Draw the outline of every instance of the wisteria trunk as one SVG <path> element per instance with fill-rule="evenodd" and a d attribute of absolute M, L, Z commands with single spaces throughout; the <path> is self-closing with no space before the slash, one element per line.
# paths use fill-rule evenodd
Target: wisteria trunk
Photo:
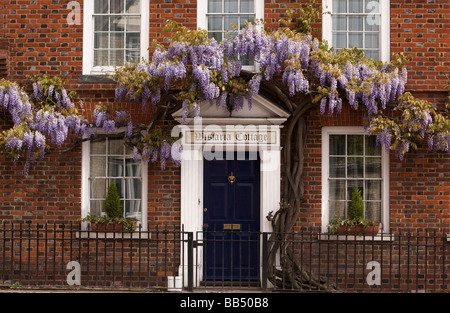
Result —
<path fill-rule="evenodd" d="M 304 152 L 306 137 L 306 114 L 314 105 L 309 101 L 305 101 L 302 105 L 296 106 L 292 104 L 292 114 L 288 126 L 283 149 L 286 166 L 286 170 L 283 174 L 284 178 L 283 198 L 279 210 L 269 217 L 272 223 L 273 232 L 269 239 L 268 279 L 274 286 L 291 289 L 326 290 L 330 289 L 323 278 L 316 277 L 308 270 L 309 264 L 301 264 L 300 260 L 292 254 L 290 242 L 287 238 L 292 231 L 297 221 L 301 207 L 304 203 Z"/>

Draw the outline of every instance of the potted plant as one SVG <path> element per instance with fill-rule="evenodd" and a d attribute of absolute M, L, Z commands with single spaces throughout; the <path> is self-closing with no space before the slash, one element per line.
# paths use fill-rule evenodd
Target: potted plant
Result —
<path fill-rule="evenodd" d="M 107 193 L 104 205 L 106 216 L 95 216 L 89 213 L 86 217 L 79 220 L 82 222 L 89 221 L 92 230 L 105 231 L 134 231 L 136 228 L 136 220 L 129 218 L 122 218 L 122 209 L 120 201 L 120 197 L 118 193 L 116 185 L 112 182 L 108 187 Z"/>
<path fill-rule="evenodd" d="M 348 210 L 348 218 L 337 217 L 332 220 L 329 225 L 329 229 L 330 233 L 335 234 L 343 235 L 347 234 L 354 235 L 377 235 L 379 231 L 380 223 L 369 219 L 364 219 L 364 205 L 360 190 L 356 186 L 352 193 L 352 198 Z"/>

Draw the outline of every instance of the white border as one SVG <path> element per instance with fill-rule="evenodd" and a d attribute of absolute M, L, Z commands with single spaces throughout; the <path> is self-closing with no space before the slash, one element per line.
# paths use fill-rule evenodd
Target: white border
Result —
<path fill-rule="evenodd" d="M 197 3 L 197 29 L 200 29 L 207 30 L 207 9 L 208 5 L 207 4 L 207 0 L 198 0 Z M 254 4 L 255 6 L 255 20 L 259 20 L 264 19 L 264 0 L 255 0 Z"/>
<path fill-rule="evenodd" d="M 85 0 L 83 10 L 83 50 L 82 73 L 84 75 L 102 75 L 114 72 L 114 67 L 93 67 L 93 49 L 94 45 L 93 26 L 93 20 L 92 16 L 94 11 L 94 1 L 90 0 Z M 150 19 L 149 10 L 149 1 L 145 0 L 141 0 L 141 23 L 140 54 L 141 58 L 148 59 L 149 55 L 148 51 L 149 45 L 149 17 Z"/>
<path fill-rule="evenodd" d="M 380 60 L 384 62 L 390 62 L 390 0 L 379 0 L 380 8 L 381 19 L 380 24 Z M 332 0 L 322 0 L 322 5 L 324 14 L 322 16 L 322 40 L 327 40 L 330 46 L 332 46 L 332 18 L 330 13 L 332 10 Z"/>
<path fill-rule="evenodd" d="M 271 145 L 246 144 L 244 148 L 248 151 L 259 151 L 260 158 L 260 232 L 272 232 L 272 223 L 266 219 L 270 211 L 275 212 L 279 209 L 281 193 L 281 148 L 280 141 L 282 124 L 288 119 L 288 114 L 260 96 L 254 96 L 252 109 L 239 111 L 239 117 L 231 116 L 227 113 L 217 111 L 214 104 L 213 110 L 209 110 L 209 102 L 201 103 L 202 123 L 195 124 L 193 118 L 188 118 L 187 124 L 180 125 L 180 132 L 201 131 L 215 127 L 223 130 L 222 126 L 243 126 L 254 125 L 258 128 L 261 124 L 276 135 Z M 181 163 L 181 177 L 180 222 L 185 232 L 194 232 L 197 240 L 202 241 L 203 221 L 203 151 L 206 145 L 200 144 L 189 144 L 183 148 Z M 197 250 L 195 263 L 197 267 L 194 285 L 199 285 L 202 279 L 203 255 L 203 249 L 200 245 Z M 181 122 L 182 109 L 172 115 L 174 119 Z M 180 266 L 180 276 L 187 270 L 187 258 L 185 254 L 184 267 Z M 215 148 L 227 148 L 228 144 L 216 143 Z M 233 151 L 237 151 L 236 143 Z M 260 258 L 260 267 L 263 263 Z M 188 284 L 185 279 L 184 284 Z"/>
<path fill-rule="evenodd" d="M 86 217 L 90 210 L 89 175 L 90 177 L 90 141 L 84 141 L 82 144 L 82 165 L 81 198 L 81 218 Z M 141 161 L 142 166 L 141 169 L 142 173 L 141 196 L 142 197 L 141 202 L 142 203 L 141 210 L 141 216 L 140 225 L 142 226 L 141 230 L 146 232 L 148 223 L 148 163 Z M 86 223 L 82 223 L 82 229 L 85 230 L 87 225 Z M 121 128 L 116 132 L 120 132 L 126 130 Z M 98 130 L 99 135 L 102 131 Z"/>
<path fill-rule="evenodd" d="M 356 134 L 367 135 L 367 133 L 364 129 L 364 127 L 356 126 L 335 126 L 333 127 L 323 127 L 322 130 L 322 232 L 326 234 L 329 221 L 329 209 L 328 205 L 329 191 L 328 187 L 329 169 L 329 164 L 328 160 L 329 154 L 329 134 Z M 384 233 L 389 233 L 389 175 L 390 171 L 389 154 L 384 147 L 381 148 L 382 152 L 382 213 L 382 225 Z"/>

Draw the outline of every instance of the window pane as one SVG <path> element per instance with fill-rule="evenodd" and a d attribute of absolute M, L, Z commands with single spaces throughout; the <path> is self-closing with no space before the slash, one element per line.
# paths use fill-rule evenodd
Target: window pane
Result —
<path fill-rule="evenodd" d="M 332 19 L 332 25 L 333 23 L 332 29 L 336 31 L 346 31 L 347 29 L 347 18 L 344 16 L 334 16 Z"/>
<path fill-rule="evenodd" d="M 90 203 L 90 213 L 95 216 L 102 216 L 103 208 L 104 200 L 91 200 Z"/>
<path fill-rule="evenodd" d="M 139 49 L 140 47 L 140 34 L 138 33 L 127 33 L 126 36 L 126 48 L 129 49 Z"/>
<path fill-rule="evenodd" d="M 91 180 L 90 191 L 90 198 L 93 199 L 105 199 L 106 197 L 106 189 L 107 191 L 106 179 L 99 178 L 95 178 Z"/>
<path fill-rule="evenodd" d="M 108 142 L 108 153 L 111 155 L 118 155 L 122 156 L 124 153 L 124 145 L 123 140 L 119 139 L 109 139 Z"/>
<path fill-rule="evenodd" d="M 379 48 L 379 34 L 377 33 L 366 33 L 365 36 L 365 48 Z"/>
<path fill-rule="evenodd" d="M 124 179 L 122 178 L 111 178 L 113 179 L 109 179 L 109 181 L 108 186 L 111 183 L 115 183 L 118 191 L 119 196 L 122 200 L 124 197 L 124 188 L 125 184 L 124 183 Z"/>
<path fill-rule="evenodd" d="M 365 167 L 365 177 L 370 178 L 381 178 L 381 158 L 366 158 L 365 161 L 366 162 Z"/>
<path fill-rule="evenodd" d="M 365 155 L 376 156 L 381 156 L 381 146 L 376 144 L 376 136 L 367 136 L 369 137 L 365 137 Z"/>
<path fill-rule="evenodd" d="M 110 48 L 115 49 L 120 49 L 124 48 L 124 33 L 111 33 L 111 36 Z"/>
<path fill-rule="evenodd" d="M 126 200 L 124 204 L 124 207 L 125 217 L 129 218 L 133 218 L 139 220 L 141 219 L 141 200 Z"/>
<path fill-rule="evenodd" d="M 94 12 L 95 14 L 100 13 L 108 13 L 108 4 L 109 0 L 95 0 L 94 5 Z"/>
<path fill-rule="evenodd" d="M 353 47 L 362 48 L 363 48 L 363 33 L 350 33 L 348 38 L 349 42 L 349 48 Z"/>
<path fill-rule="evenodd" d="M 209 0 L 208 3 L 208 13 L 221 13 L 222 11 L 222 0 Z"/>
<path fill-rule="evenodd" d="M 356 186 L 360 190 L 362 198 L 363 196 L 364 198 L 364 181 L 360 180 L 349 180 L 347 183 L 347 200 L 349 200 L 350 201 L 352 196 L 353 190 Z"/>
<path fill-rule="evenodd" d="M 345 135 L 330 135 L 329 138 L 329 151 L 330 155 L 345 155 Z"/>
<path fill-rule="evenodd" d="M 362 13 L 363 11 L 363 1 L 359 0 L 349 0 L 349 13 Z"/>
<path fill-rule="evenodd" d="M 94 66 L 105 66 L 109 65 L 108 58 L 108 50 L 94 50 Z"/>
<path fill-rule="evenodd" d="M 126 13 L 140 13 L 140 0 L 126 0 Z"/>
<path fill-rule="evenodd" d="M 225 30 L 234 31 L 235 29 L 235 25 L 238 26 L 239 20 L 238 21 L 238 16 L 225 16 L 224 19 L 224 28 Z"/>
<path fill-rule="evenodd" d="M 90 158 L 90 177 L 106 177 L 106 162 L 105 157 L 101 156 L 102 157 L 94 157 L 94 156 Z"/>
<path fill-rule="evenodd" d="M 363 25 L 364 17 L 362 16 L 349 16 L 349 30 L 352 31 L 363 31 Z"/>
<path fill-rule="evenodd" d="M 254 13 L 254 1 L 252 0 L 241 0 L 240 5 L 240 12 L 243 13 Z"/>
<path fill-rule="evenodd" d="M 366 202 L 365 218 L 370 219 L 377 222 L 381 222 L 381 202 Z"/>
<path fill-rule="evenodd" d="M 365 200 L 381 200 L 381 181 L 377 180 L 370 180 L 366 181 L 366 186 L 365 190 L 366 194 L 365 196 Z"/>
<path fill-rule="evenodd" d="M 379 23 L 375 22 L 378 21 L 379 21 L 380 16 L 376 16 L 370 19 L 367 16 L 365 19 L 365 31 L 379 31 Z"/>
<path fill-rule="evenodd" d="M 363 150 L 364 136 L 362 135 L 348 135 L 347 138 L 347 154 L 350 155 L 363 155 Z"/>
<path fill-rule="evenodd" d="M 345 178 L 346 168 L 345 161 L 345 157 L 330 157 L 330 162 L 329 166 L 330 178 Z"/>
<path fill-rule="evenodd" d="M 126 18 L 121 16 L 112 16 L 110 17 L 111 23 L 111 31 L 124 31 L 125 29 Z"/>
<path fill-rule="evenodd" d="M 114 14 L 123 13 L 124 11 L 124 0 L 111 0 L 111 13 L 116 13 Z"/>
<path fill-rule="evenodd" d="M 330 201 L 329 204 L 329 216 L 330 220 L 334 219 L 335 217 L 339 217 L 344 218 L 345 216 L 345 210 L 346 202 L 340 201 Z"/>
<path fill-rule="evenodd" d="M 90 154 L 93 155 L 98 154 L 105 155 L 106 151 L 106 140 L 104 139 L 100 139 L 102 140 L 91 140 L 90 143 Z"/>
<path fill-rule="evenodd" d="M 345 200 L 345 181 L 343 180 L 330 180 L 329 183 L 329 199 L 332 200 Z"/>
<path fill-rule="evenodd" d="M 340 0 L 333 0 L 332 6 L 333 4 L 332 11 L 334 13 L 346 13 L 347 11 L 347 6 L 346 1 Z"/>
<path fill-rule="evenodd" d="M 127 17 L 126 22 L 126 31 L 129 32 L 140 32 L 140 25 L 141 21 L 140 17 Z"/>
<path fill-rule="evenodd" d="M 94 36 L 94 48 L 108 48 L 108 33 L 95 33 Z"/>
<path fill-rule="evenodd" d="M 361 157 L 349 157 L 347 160 L 347 176 L 350 178 L 363 178 L 364 174 L 363 169 L 363 160 L 365 160 Z"/>
<path fill-rule="evenodd" d="M 380 7 L 379 0 L 368 0 L 370 1 L 366 1 L 366 5 L 365 10 L 366 13 L 372 13 L 372 14 L 376 13 L 380 13 Z"/>
<path fill-rule="evenodd" d="M 209 16 L 208 19 L 208 31 L 222 31 L 222 16 Z"/>
<path fill-rule="evenodd" d="M 124 175 L 123 161 L 125 161 L 121 158 L 115 157 L 109 157 L 108 160 L 108 176 L 111 177 L 123 177 Z"/>
<path fill-rule="evenodd" d="M 139 179 L 126 179 L 126 195 L 125 193 L 126 199 L 140 199 L 141 197 L 141 180 Z"/>
<path fill-rule="evenodd" d="M 254 16 L 252 15 L 241 15 L 240 18 L 240 23 L 239 28 L 242 29 L 246 26 L 246 22 L 253 23 L 254 23 Z"/>
<path fill-rule="evenodd" d="M 333 39 L 332 37 L 333 43 L 333 47 L 338 48 L 347 48 L 347 34 L 345 33 L 333 33 Z"/>
<path fill-rule="evenodd" d="M 97 31 L 108 31 L 109 29 L 109 17 L 107 16 L 95 16 L 94 19 L 94 30 Z"/>
<path fill-rule="evenodd" d="M 125 165 L 126 169 L 125 174 L 126 177 L 141 177 L 141 162 L 139 161 L 135 162 L 132 158 L 128 158 L 126 159 L 125 160 Z"/>
<path fill-rule="evenodd" d="M 238 0 L 228 0 L 224 2 L 224 13 L 238 13 Z"/>
<path fill-rule="evenodd" d="M 364 53 L 365 57 L 371 59 L 379 60 L 380 56 L 379 50 L 365 50 Z"/>
<path fill-rule="evenodd" d="M 208 33 L 208 35 L 209 38 L 214 38 L 217 42 L 221 42 L 222 40 L 222 33 L 220 32 L 212 32 Z"/>
<path fill-rule="evenodd" d="M 126 50 L 125 52 L 126 54 L 125 59 L 127 63 L 131 63 L 138 62 L 140 59 L 140 51 L 138 50 Z"/>

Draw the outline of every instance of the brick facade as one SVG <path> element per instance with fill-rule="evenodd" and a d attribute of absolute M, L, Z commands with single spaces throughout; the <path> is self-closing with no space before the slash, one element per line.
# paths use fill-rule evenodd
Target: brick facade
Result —
<path fill-rule="evenodd" d="M 26 75 L 44 73 L 65 78 L 68 89 L 76 90 L 84 105 L 84 113 L 89 118 L 96 103 L 113 101 L 115 84 L 109 83 L 82 83 L 82 63 L 83 25 L 67 25 L 66 18 L 69 11 L 66 7 L 67 1 L 25 1 L 11 0 L 2 6 L 1 18 L 3 29 L 0 39 L 0 57 L 7 55 L 7 79 L 26 83 Z M 81 199 L 81 146 L 64 155 L 48 155 L 45 160 L 32 167 L 29 178 L 23 178 L 22 166 L 13 166 L 13 162 L 2 157 L 0 167 L 2 182 L 0 189 L 0 220 L 30 220 L 38 222 L 75 222 L 80 217 Z M 446 76 L 450 71 L 450 3 L 446 0 L 391 0 L 391 52 L 402 52 L 412 55 L 412 60 L 408 63 L 409 71 L 407 90 L 438 103 L 444 103 L 448 92 L 448 80 Z M 450 221 L 450 158 L 448 153 L 429 153 L 423 147 L 416 152 L 408 154 L 402 162 L 391 153 L 390 159 L 390 232 L 408 228 L 419 233 L 433 228 L 442 232 L 447 229 Z M 305 172 L 306 204 L 300 215 L 298 226 L 321 226 L 321 126 L 361 126 L 363 122 L 362 114 L 345 108 L 341 115 L 329 117 L 320 115 L 318 111 L 311 111 L 308 115 Z M 157 225 L 180 225 L 180 169 L 171 165 L 162 171 L 158 165 L 148 164 L 148 217 L 149 229 Z M 150 0 L 150 42 L 154 39 L 162 42 L 167 35 L 160 32 L 165 20 L 171 18 L 190 28 L 196 28 L 197 5 L 195 0 Z M 278 26 L 278 20 L 288 8 L 296 8 L 294 1 L 265 0 L 264 16 L 267 30 Z M 4 119 L 0 119 L 0 128 L 4 129 L 10 125 Z M 139 115 L 144 121 L 146 116 Z"/>

